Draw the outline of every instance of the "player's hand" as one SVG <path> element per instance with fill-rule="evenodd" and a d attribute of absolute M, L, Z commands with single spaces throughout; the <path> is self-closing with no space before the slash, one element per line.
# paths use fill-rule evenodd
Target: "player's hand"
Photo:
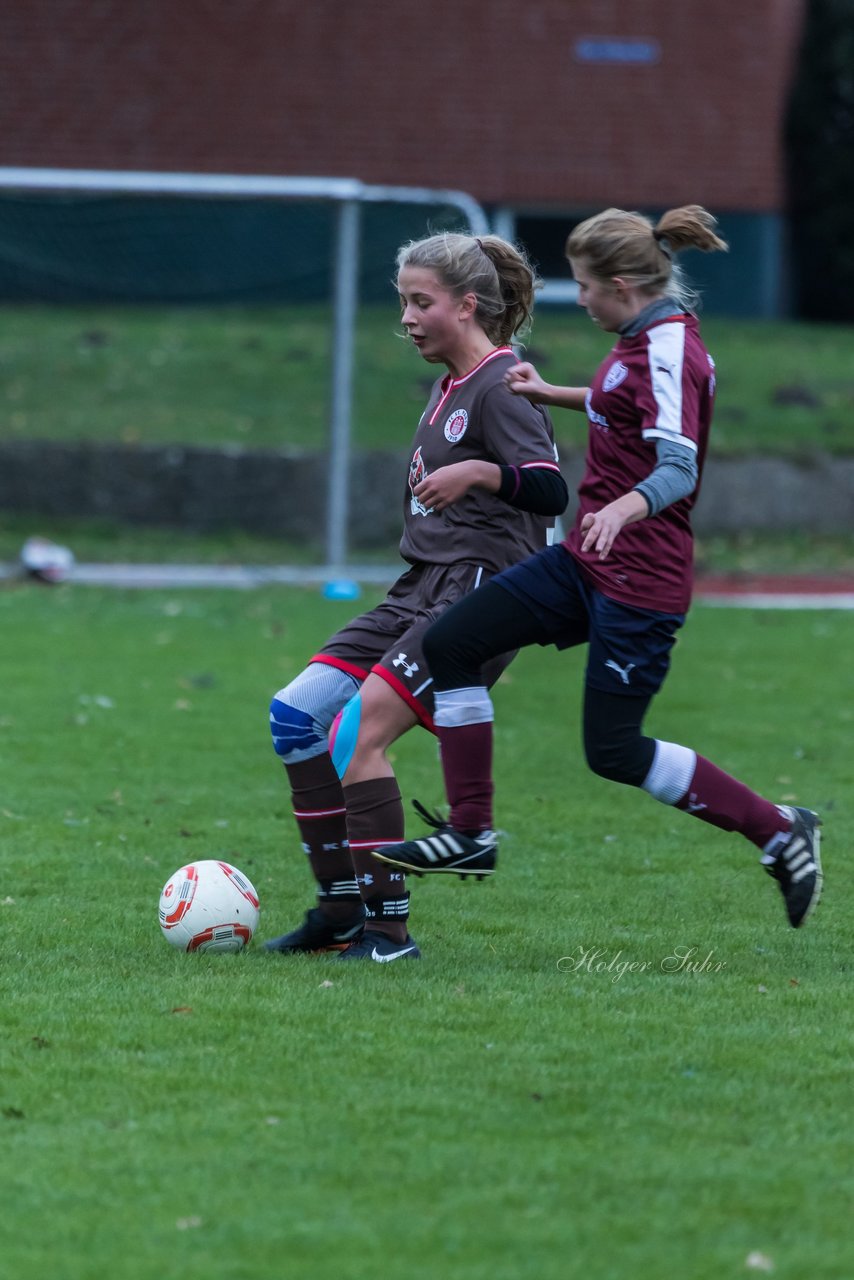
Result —
<path fill-rule="evenodd" d="M 581 552 L 595 552 L 601 561 L 606 559 L 618 534 L 625 525 L 645 518 L 649 512 L 649 507 L 645 498 L 638 491 L 631 491 L 596 512 L 588 512 L 583 516 L 580 527 L 582 538 Z"/>
<path fill-rule="evenodd" d="M 582 519 L 580 528 L 583 536 L 581 552 L 593 551 L 598 554 L 600 560 L 606 559 L 616 537 L 623 526 L 623 521 L 614 513 L 612 508 L 607 507 L 596 513 L 587 513 Z"/>
<path fill-rule="evenodd" d="M 508 388 L 513 394 L 523 396 L 532 403 L 543 403 L 546 397 L 547 385 L 533 365 L 527 362 L 522 362 L 510 369 L 504 376 L 504 381 Z"/>
<path fill-rule="evenodd" d="M 487 482 L 491 477 L 491 472 L 495 472 L 495 492 L 500 482 L 500 473 L 497 465 L 482 462 L 478 460 L 467 460 L 439 468 L 431 473 L 412 490 L 415 497 L 429 509 L 440 512 L 457 502 L 476 484 L 487 489 L 493 486 Z"/>

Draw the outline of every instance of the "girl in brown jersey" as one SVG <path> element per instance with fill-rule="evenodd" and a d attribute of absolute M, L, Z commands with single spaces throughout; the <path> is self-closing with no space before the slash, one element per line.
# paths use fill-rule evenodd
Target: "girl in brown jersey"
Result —
<path fill-rule="evenodd" d="M 403 803 L 386 749 L 417 723 L 433 730 L 433 687 L 421 647 L 423 632 L 444 610 L 494 574 L 544 545 L 552 518 L 564 510 L 569 496 L 558 467 L 549 412 L 512 393 L 505 374 L 518 363 L 509 343 L 530 318 L 536 277 L 524 256 L 500 237 L 442 234 L 406 245 L 399 251 L 397 281 L 404 331 L 426 362 L 445 366 L 418 424 L 403 492 L 404 531 L 399 550 L 409 566 L 379 606 L 345 625 L 273 699 L 270 716 L 274 746 L 288 774 L 296 820 L 317 886 L 317 901 L 298 928 L 267 943 L 267 949 L 283 954 L 339 950 L 342 958 L 387 962 L 420 955 L 408 931 L 409 899 L 402 871 L 374 862 L 370 851 L 404 838 Z M 487 667 L 484 677 L 491 684 L 513 655 L 501 653 Z"/>
<path fill-rule="evenodd" d="M 771 803 L 688 747 L 644 736 L 641 723 L 665 677 L 671 649 L 690 602 L 692 579 L 691 510 L 701 478 L 714 397 L 715 366 L 704 346 L 674 251 L 691 246 L 707 251 L 726 249 L 710 214 L 696 205 L 668 211 L 655 226 L 641 215 L 611 208 L 574 228 L 566 250 L 579 288 L 579 300 L 593 321 L 619 338 L 588 388 L 556 387 L 545 382 L 530 364 L 519 364 L 507 374 L 510 389 L 530 402 L 586 411 L 589 425 L 588 452 L 574 528 L 562 545 L 549 547 L 503 573 L 442 616 L 424 636 L 424 651 L 434 678 L 435 716 L 451 813 L 449 823 L 434 819 L 438 834 L 377 851 L 376 860 L 408 871 L 487 875 L 495 869 L 496 841 L 492 828 L 491 738 L 493 707 L 480 671 L 496 652 L 531 644 L 588 645 L 583 728 L 587 764 L 602 777 L 641 788 L 657 799 L 727 831 L 738 831 L 761 850 L 761 861 L 782 890 L 790 925 L 800 927 L 814 908 L 821 893 L 820 822 L 811 810 Z"/>

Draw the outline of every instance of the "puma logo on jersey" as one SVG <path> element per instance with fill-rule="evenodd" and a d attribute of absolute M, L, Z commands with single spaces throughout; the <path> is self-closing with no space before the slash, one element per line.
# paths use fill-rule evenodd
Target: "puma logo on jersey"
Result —
<path fill-rule="evenodd" d="M 636 668 L 636 664 L 632 663 L 627 664 L 625 667 L 621 667 L 616 661 L 609 659 L 603 664 L 608 668 L 614 670 L 620 677 L 623 684 L 627 685 L 630 683 L 629 678 L 630 671 Z"/>

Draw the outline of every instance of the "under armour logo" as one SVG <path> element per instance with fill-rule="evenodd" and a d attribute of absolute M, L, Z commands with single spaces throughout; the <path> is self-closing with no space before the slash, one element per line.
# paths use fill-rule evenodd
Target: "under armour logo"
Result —
<path fill-rule="evenodd" d="M 405 653 L 400 653 L 396 659 L 394 659 L 392 665 L 395 667 L 402 667 L 407 678 L 412 678 L 413 675 L 419 671 L 419 663 L 414 663 L 410 664 Z"/>
<path fill-rule="evenodd" d="M 690 791 L 687 804 L 687 811 L 691 813 L 697 813 L 709 807 L 704 802 L 700 802 L 696 793 Z"/>
<path fill-rule="evenodd" d="M 373 884 L 375 878 L 369 873 L 365 873 L 364 875 L 356 877 L 358 883 L 365 886 L 369 886 Z"/>
<path fill-rule="evenodd" d="M 621 667 L 616 661 L 609 659 L 605 661 L 604 665 L 618 673 L 623 684 L 629 685 L 629 674 L 631 670 L 636 668 L 636 664 L 632 663 L 627 664 L 625 667 Z"/>

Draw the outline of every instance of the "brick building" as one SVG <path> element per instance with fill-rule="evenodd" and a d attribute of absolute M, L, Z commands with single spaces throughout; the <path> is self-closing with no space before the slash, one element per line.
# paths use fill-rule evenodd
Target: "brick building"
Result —
<path fill-rule="evenodd" d="M 347 176 L 374 183 L 456 188 L 469 192 L 532 246 L 548 275 L 562 270 L 561 246 L 571 221 L 609 204 L 654 212 L 686 201 L 703 203 L 718 215 L 733 252 L 689 264 L 689 273 L 704 284 L 710 308 L 773 315 L 785 309 L 784 203 L 782 121 L 797 54 L 805 0 L 584 0 L 494 0 L 476 5 L 465 0 L 361 0 L 239 0 L 7 0 L 0 22 L 3 66 L 0 81 L 0 165 Z"/>

